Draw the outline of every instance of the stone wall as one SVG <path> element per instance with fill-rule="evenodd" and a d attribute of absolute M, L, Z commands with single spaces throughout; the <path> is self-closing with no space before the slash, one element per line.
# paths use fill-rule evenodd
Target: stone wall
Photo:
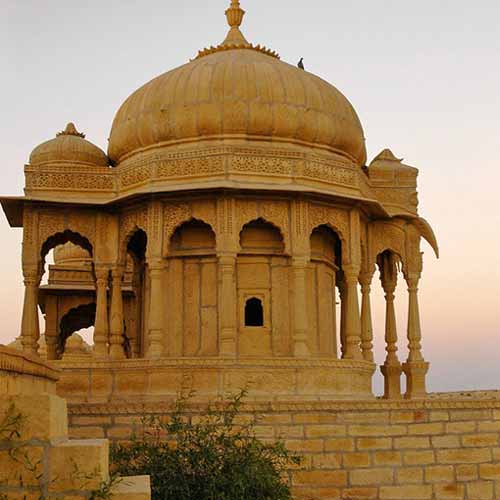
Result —
<path fill-rule="evenodd" d="M 105 439 L 68 440 L 67 401 L 55 395 L 55 385 L 60 372 L 36 357 L 0 346 L 0 498 L 37 500 L 41 498 L 70 498 L 74 500 L 89 498 L 91 492 L 109 479 L 109 442 Z M 112 498 L 123 500 L 150 500 L 149 476 L 123 478 Z"/>
<path fill-rule="evenodd" d="M 425 401 L 406 401 L 275 403 L 253 403 L 246 406 L 242 418 L 256 420 L 256 430 L 259 436 L 265 439 L 283 438 L 289 448 L 305 456 L 303 464 L 288 474 L 297 499 L 378 499 L 385 500 L 450 499 L 479 500 L 500 499 L 500 400 L 469 399 L 429 399 Z M 70 405 L 70 435 L 76 438 L 108 438 L 112 440 L 121 440 L 128 437 L 133 426 L 144 412 L 164 414 L 168 413 L 168 405 L 160 403 L 132 404 L 76 404 Z M 199 412 L 193 409 L 193 417 Z"/>

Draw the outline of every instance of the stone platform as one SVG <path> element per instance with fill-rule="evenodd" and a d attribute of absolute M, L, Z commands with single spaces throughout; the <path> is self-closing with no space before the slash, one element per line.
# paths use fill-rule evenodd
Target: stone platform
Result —
<path fill-rule="evenodd" d="M 197 399 L 208 399 L 233 393 L 246 388 L 251 400 L 298 400 L 347 399 L 364 400 L 374 399 L 371 383 L 375 365 L 367 361 L 321 358 L 314 359 L 280 358 L 259 359 L 247 358 L 234 359 L 209 357 L 203 358 L 166 358 L 157 360 L 143 359 L 97 361 L 92 359 L 73 359 L 69 361 L 54 361 L 54 365 L 62 369 L 61 379 L 58 384 L 58 393 L 70 402 L 118 402 L 131 399 L 145 401 L 174 399 L 181 389 L 195 389 Z"/>

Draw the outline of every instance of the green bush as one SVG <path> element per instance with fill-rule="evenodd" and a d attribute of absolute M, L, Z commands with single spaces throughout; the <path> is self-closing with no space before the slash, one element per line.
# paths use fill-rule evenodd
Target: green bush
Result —
<path fill-rule="evenodd" d="M 192 395 L 179 398 L 168 421 L 152 416 L 142 418 L 141 433 L 132 433 L 130 443 L 114 445 L 111 449 L 111 460 L 116 471 L 121 475 L 138 475 L 147 474 L 151 476 L 153 500 L 288 500 L 292 498 L 287 482 L 284 478 L 286 469 L 292 465 L 300 463 L 300 458 L 287 450 L 282 442 L 264 443 L 255 437 L 252 424 L 240 424 L 237 419 L 245 391 L 219 404 L 208 406 L 204 415 L 194 423 L 189 417 L 187 406 Z"/>

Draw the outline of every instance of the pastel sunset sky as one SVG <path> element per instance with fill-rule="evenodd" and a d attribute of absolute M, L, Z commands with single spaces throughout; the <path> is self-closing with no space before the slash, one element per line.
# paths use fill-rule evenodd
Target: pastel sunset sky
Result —
<path fill-rule="evenodd" d="M 419 185 L 420 213 L 434 226 L 442 255 L 438 261 L 424 242 L 424 271 L 420 291 L 424 355 L 431 364 L 428 388 L 433 391 L 500 388 L 500 44 L 498 0 L 351 0 L 347 2 L 336 0 L 240 0 L 247 13 L 242 30 L 251 42 L 263 44 L 279 52 L 283 60 L 294 65 L 303 56 L 307 69 L 332 83 L 350 99 L 359 115 L 365 131 L 369 161 L 386 146 L 407 163 L 420 169 Z M 193 58 L 199 49 L 222 41 L 227 30 L 223 14 L 230 0 L 159 0 L 127 1 L 1 0 L 0 33 L 0 83 L 1 195 L 21 195 L 24 183 L 23 168 L 33 147 L 52 137 L 72 120 L 88 139 L 105 149 L 114 113 L 130 93 L 152 78 Z M 0 343 L 8 343 L 19 334 L 23 294 L 21 267 L 21 229 L 10 229 L 2 213 L 0 217 L 0 235 L 2 247 L 0 301 Z M 384 302 L 379 281 L 375 278 L 373 299 L 376 357 L 379 365 L 384 359 Z M 406 358 L 406 289 L 400 279 L 397 299 L 400 358 Z"/>

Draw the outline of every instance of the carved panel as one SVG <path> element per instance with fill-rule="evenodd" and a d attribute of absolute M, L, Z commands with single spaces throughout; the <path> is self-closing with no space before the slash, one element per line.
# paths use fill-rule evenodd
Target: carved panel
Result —
<path fill-rule="evenodd" d="M 378 255 L 386 250 L 391 250 L 400 256 L 404 263 L 406 262 L 405 241 L 405 232 L 403 228 L 392 222 L 379 222 L 372 223 L 372 232 L 370 258 L 371 262 L 375 262 Z"/>
<path fill-rule="evenodd" d="M 288 202 L 279 200 L 275 200 L 271 201 L 261 201 L 259 208 L 259 215 L 267 221 L 273 224 L 279 228 L 284 238 L 286 253 L 290 253 L 290 239 L 289 216 L 289 206 Z"/>
<path fill-rule="evenodd" d="M 128 188 L 137 185 L 141 184 L 153 178 L 153 166 L 149 164 L 140 166 L 135 166 L 132 168 L 128 168 L 121 172 L 120 173 L 120 186 L 123 188 Z"/>
<path fill-rule="evenodd" d="M 323 181 L 349 186 L 357 186 L 358 177 L 356 171 L 327 163 L 322 163 L 315 161 L 309 161 L 305 163 L 304 176 Z"/>
<path fill-rule="evenodd" d="M 104 175 L 101 173 L 92 174 L 88 173 L 56 172 L 48 172 L 38 171 L 35 173 L 26 172 L 26 189 L 50 189 L 71 190 L 80 191 L 78 190 L 101 191 L 112 191 L 114 188 L 112 175 Z"/>
<path fill-rule="evenodd" d="M 180 202 L 178 203 L 165 203 L 163 207 L 163 221 L 164 243 L 165 251 L 168 251 L 168 246 L 170 242 L 170 238 L 177 227 L 184 222 L 188 221 L 191 217 L 191 208 L 189 204 Z"/>
<path fill-rule="evenodd" d="M 309 207 L 309 235 L 317 227 L 321 225 L 328 225 L 339 234 L 339 237 L 345 242 L 349 242 L 349 217 L 346 211 L 336 208 L 323 205 L 319 205 L 311 204 Z"/>
<path fill-rule="evenodd" d="M 63 212 L 53 211 L 44 211 L 39 214 L 38 235 L 38 239 L 40 246 L 44 244 L 48 238 L 58 233 L 64 232 L 64 230 L 68 229 L 65 224 L 65 218 Z"/>
<path fill-rule="evenodd" d="M 135 207 L 122 213 L 120 217 L 120 256 L 123 262 L 126 257 L 126 250 L 127 240 L 137 229 L 141 229 L 147 233 L 149 233 L 148 220 L 148 206 L 138 206 L 140 207 Z"/>
<path fill-rule="evenodd" d="M 294 162 L 288 159 L 272 157 L 266 157 L 251 155 L 246 156 L 236 155 L 230 158 L 229 170 L 246 173 L 246 172 L 263 174 L 290 175 L 293 173 L 293 168 Z"/>
<path fill-rule="evenodd" d="M 221 156 L 207 156 L 209 157 L 163 160 L 158 163 L 157 172 L 158 179 L 186 176 L 192 176 L 214 174 L 224 172 L 224 158 Z"/>
<path fill-rule="evenodd" d="M 218 225 L 216 213 L 216 209 L 215 200 L 206 199 L 204 200 L 195 200 L 192 204 L 192 217 L 202 221 L 210 225 L 213 231 L 217 234 L 218 230 Z"/>
<path fill-rule="evenodd" d="M 257 219 L 259 217 L 258 210 L 258 204 L 256 200 L 237 199 L 235 208 L 237 221 L 237 233 L 240 233 L 244 225 L 252 221 Z"/>

